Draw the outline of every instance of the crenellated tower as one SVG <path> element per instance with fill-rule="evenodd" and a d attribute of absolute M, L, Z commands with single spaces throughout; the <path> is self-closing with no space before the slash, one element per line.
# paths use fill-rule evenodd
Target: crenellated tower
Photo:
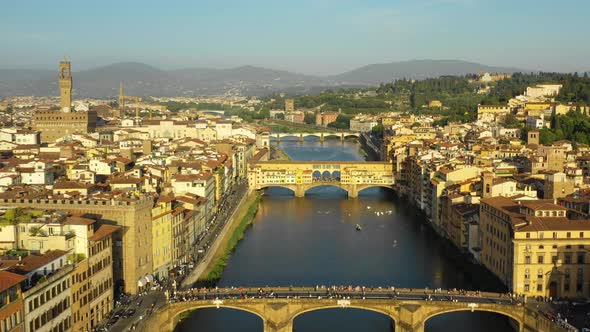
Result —
<path fill-rule="evenodd" d="M 71 66 L 70 62 L 65 59 L 61 61 L 59 67 L 59 81 L 61 108 L 62 112 L 70 112 L 72 103 L 72 85 Z"/>

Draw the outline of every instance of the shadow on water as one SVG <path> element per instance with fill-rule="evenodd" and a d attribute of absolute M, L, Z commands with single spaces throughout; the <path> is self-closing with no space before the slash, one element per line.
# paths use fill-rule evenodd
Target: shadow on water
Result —
<path fill-rule="evenodd" d="M 293 324 L 293 332 L 315 332 L 336 331 L 340 332 L 355 331 L 370 331 L 393 332 L 395 323 L 387 316 L 380 313 L 367 310 L 346 308 L 348 309 L 327 309 L 308 312 L 296 317 Z M 325 318 L 330 316 L 330 320 Z"/>
<path fill-rule="evenodd" d="M 249 312 L 234 309 L 222 308 L 218 309 L 214 308 L 205 308 L 193 311 L 176 326 L 175 331 L 208 332 L 248 332 L 263 331 L 263 322 L 261 318 Z"/>

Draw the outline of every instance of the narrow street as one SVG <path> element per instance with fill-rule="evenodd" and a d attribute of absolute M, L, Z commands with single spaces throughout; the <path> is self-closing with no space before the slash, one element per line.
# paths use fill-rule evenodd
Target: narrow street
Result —
<path fill-rule="evenodd" d="M 247 184 L 245 181 L 240 183 L 225 195 L 219 203 L 219 210 L 209 223 L 208 230 L 202 240 L 195 244 L 195 249 L 204 251 L 196 256 L 195 267 L 187 274 L 179 276 L 176 280 L 177 285 L 181 284 L 183 289 L 187 289 L 196 281 L 211 262 L 222 241 L 225 236 L 232 228 L 228 220 L 233 220 L 235 213 L 247 197 Z M 145 319 L 151 315 L 153 311 L 166 304 L 166 290 L 170 292 L 174 289 L 170 280 L 165 287 L 156 286 L 145 293 L 134 296 L 123 296 L 116 303 L 108 318 L 101 322 L 97 330 L 120 332 L 136 330 L 141 332 L 141 326 Z"/>

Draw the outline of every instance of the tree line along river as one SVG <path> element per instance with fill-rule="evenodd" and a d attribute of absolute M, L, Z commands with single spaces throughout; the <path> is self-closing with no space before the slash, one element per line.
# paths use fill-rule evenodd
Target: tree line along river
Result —
<path fill-rule="evenodd" d="M 503 287 L 480 268 L 472 266 L 449 245 L 435 235 L 424 222 L 416 208 L 398 198 L 389 189 L 371 188 L 362 191 L 357 199 L 349 199 L 344 191 L 335 187 L 320 187 L 309 190 L 304 198 L 295 198 L 292 192 L 286 189 L 273 187 L 266 190 L 253 223 L 229 260 L 218 286 L 277 286 L 354 285 L 414 288 L 451 288 L 494 291 L 504 291 Z M 374 312 L 356 309 L 328 309 L 306 313 L 296 318 L 293 327 L 296 332 L 356 331 L 375 332 L 394 331 L 389 317 Z M 230 309 L 202 309 L 194 312 L 177 326 L 176 332 L 204 332 L 263 331 L 262 320 L 253 314 Z M 278 144 L 293 160 L 364 160 L 357 142 L 328 140 L 322 143 L 312 137 L 303 142 L 283 140 Z M 478 312 L 458 312 L 435 317 L 426 322 L 426 332 L 449 331 L 478 331 L 482 332 L 513 331 L 509 319 L 497 314 Z M 362 225 L 362 231 L 356 231 L 355 224 Z"/>

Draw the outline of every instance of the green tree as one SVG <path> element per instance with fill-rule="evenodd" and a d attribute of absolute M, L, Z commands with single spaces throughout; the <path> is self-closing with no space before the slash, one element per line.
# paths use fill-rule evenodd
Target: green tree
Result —
<path fill-rule="evenodd" d="M 383 138 L 384 132 L 384 126 L 381 124 L 379 124 L 375 126 L 371 129 L 372 134 L 377 137 L 379 138 Z"/>
<path fill-rule="evenodd" d="M 336 121 L 328 124 L 328 127 L 332 128 L 341 129 L 349 129 L 350 127 L 350 122 L 351 116 L 341 114 L 337 117 Z"/>
<path fill-rule="evenodd" d="M 315 115 L 312 113 L 305 113 L 304 119 L 304 123 L 309 124 L 315 124 Z"/>
<path fill-rule="evenodd" d="M 517 119 L 515 115 L 511 114 L 509 114 L 505 116 L 502 122 L 502 125 L 506 128 L 510 128 L 512 129 L 521 127 L 521 122 Z"/>

